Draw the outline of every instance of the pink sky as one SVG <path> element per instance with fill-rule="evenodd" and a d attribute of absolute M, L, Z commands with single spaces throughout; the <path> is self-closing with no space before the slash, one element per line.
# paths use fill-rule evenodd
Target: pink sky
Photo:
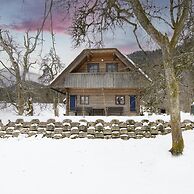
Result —
<path fill-rule="evenodd" d="M 17 36 L 21 36 L 26 31 L 36 31 L 38 27 L 40 27 L 42 20 L 44 12 L 44 4 L 45 0 L 1 0 L 0 15 L 0 24 L 1 28 L 5 29 L 9 29 L 14 31 L 20 35 Z M 71 23 L 70 21 L 61 9 L 53 9 L 53 28 L 56 38 L 56 46 L 60 56 L 65 64 L 69 64 L 84 47 L 84 46 L 77 49 L 73 49 L 72 40 L 70 35 L 68 29 Z M 111 33 L 106 34 L 105 43 L 105 47 L 115 47 L 117 48 L 126 54 L 128 54 L 136 50 L 139 50 L 133 35 L 132 30 L 128 27 L 125 33 L 120 29 L 117 29 L 114 35 Z M 50 32 L 50 22 L 51 21 L 47 20 L 44 27 L 44 32 Z M 45 33 L 45 42 L 49 41 L 50 38 L 49 33 Z M 144 38 L 142 35 L 141 37 L 142 41 Z"/>

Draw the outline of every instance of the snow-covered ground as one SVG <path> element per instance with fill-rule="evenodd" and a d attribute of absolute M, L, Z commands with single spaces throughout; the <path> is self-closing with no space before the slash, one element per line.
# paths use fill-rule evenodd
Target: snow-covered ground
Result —
<path fill-rule="evenodd" d="M 154 139 L 146 139 L 144 138 L 139 140 L 131 139 L 124 141 L 120 139 L 104 140 L 97 139 L 93 140 L 85 139 L 78 139 L 74 140 L 65 138 L 59 140 L 37 137 L 24 138 L 22 135 L 17 138 L 0 139 L 0 194 L 82 194 L 175 194 L 193 194 L 194 190 L 194 131 L 185 131 L 183 134 L 185 142 L 185 147 L 184 154 L 179 157 L 172 157 L 168 150 L 171 146 L 171 135 L 159 136 Z M 36 116 L 32 117 L 23 117 L 25 121 L 34 118 L 44 119 L 53 118 L 52 106 L 40 110 L 36 105 L 35 112 Z M 11 106 L 0 111 L 0 117 L 5 123 L 9 119 L 15 121 L 18 117 Z M 158 116 L 132 117 L 134 120 L 141 120 L 144 118 L 153 119 L 161 118 L 168 121 L 169 116 L 162 115 Z M 103 119 L 108 120 L 115 118 L 122 120 L 131 119 L 130 117 L 103 117 Z M 187 114 L 182 114 L 182 120 L 187 119 L 194 120 L 194 117 Z M 62 113 L 65 107 L 61 107 L 61 113 L 60 117 L 55 119 L 62 120 L 65 118 Z M 86 119 L 94 120 L 100 117 L 85 117 Z M 72 120 L 78 120 L 84 117 L 71 117 Z"/>
<path fill-rule="evenodd" d="M 167 150 L 170 148 L 171 137 L 169 135 L 157 137 L 156 139 L 147 139 L 135 140 L 131 139 L 127 141 L 119 140 L 98 140 L 78 139 L 74 140 L 68 139 L 62 139 L 60 140 L 32 138 L 1 139 L 0 144 L 0 193 L 3 194 L 68 194 L 157 194 L 193 194 L 194 188 L 193 180 L 194 180 L 194 131 L 185 131 L 184 136 L 186 145 L 184 154 L 178 158 L 172 157 Z"/>
<path fill-rule="evenodd" d="M 8 104 L 7 107 L 4 107 L 3 104 L 0 104 L 0 118 L 4 124 L 8 122 L 8 120 L 14 121 L 19 118 L 23 118 L 25 122 L 26 121 L 30 121 L 35 118 L 37 118 L 42 121 L 46 121 L 51 118 L 53 118 L 57 121 L 62 121 L 67 118 L 72 119 L 72 121 L 78 121 L 83 118 L 89 121 L 95 121 L 95 120 L 100 118 L 104 120 L 105 121 L 110 121 L 113 119 L 118 119 L 121 121 L 125 121 L 129 119 L 133 119 L 136 121 L 140 121 L 143 119 L 147 119 L 151 121 L 154 121 L 158 119 L 161 119 L 165 121 L 169 121 L 170 118 L 169 115 L 156 115 L 154 114 L 150 116 L 146 114 L 146 112 L 144 116 L 130 116 L 132 117 L 124 116 L 100 116 L 102 117 L 96 116 L 64 116 L 65 110 L 65 106 L 64 104 L 60 104 L 59 109 L 59 117 L 54 117 L 53 105 L 51 104 L 34 104 L 34 116 L 18 116 L 13 106 L 12 106 Z M 190 115 L 190 113 L 181 113 L 181 119 L 182 121 L 186 119 L 188 119 L 194 121 L 194 115 Z"/>

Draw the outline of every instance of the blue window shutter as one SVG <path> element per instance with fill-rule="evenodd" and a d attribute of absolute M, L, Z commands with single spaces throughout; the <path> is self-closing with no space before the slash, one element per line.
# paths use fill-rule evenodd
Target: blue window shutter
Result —
<path fill-rule="evenodd" d="M 70 111 L 75 111 L 76 101 L 76 96 L 74 95 L 70 95 Z"/>
<path fill-rule="evenodd" d="M 131 112 L 135 112 L 136 110 L 136 96 L 132 95 L 134 96 L 130 96 L 130 110 Z"/>

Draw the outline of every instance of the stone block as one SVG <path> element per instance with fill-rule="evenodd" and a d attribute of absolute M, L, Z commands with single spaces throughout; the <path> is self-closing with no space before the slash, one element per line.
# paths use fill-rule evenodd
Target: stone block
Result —
<path fill-rule="evenodd" d="M 18 124 L 23 124 L 24 122 L 24 120 L 22 119 L 16 119 L 15 123 Z"/>
<path fill-rule="evenodd" d="M 63 131 L 70 131 L 71 130 L 71 126 L 69 125 L 63 125 Z"/>
<path fill-rule="evenodd" d="M 32 119 L 30 123 L 33 124 L 39 124 L 40 123 L 39 119 Z"/>
<path fill-rule="evenodd" d="M 135 138 L 136 136 L 135 132 L 128 132 L 129 139 L 130 138 Z"/>
<path fill-rule="evenodd" d="M 161 132 L 162 134 L 164 131 L 164 125 L 161 123 L 160 122 L 157 126 L 157 130 Z"/>
<path fill-rule="evenodd" d="M 63 128 L 55 128 L 54 131 L 55 134 L 62 134 L 63 130 Z"/>
<path fill-rule="evenodd" d="M 87 134 L 87 138 L 90 139 L 95 139 L 95 136 L 91 134 Z"/>
<path fill-rule="evenodd" d="M 135 128 L 140 127 L 144 126 L 143 125 L 141 122 L 137 122 L 134 124 Z"/>
<path fill-rule="evenodd" d="M 128 132 L 132 132 L 136 130 L 135 129 L 134 125 L 128 125 L 127 128 Z"/>
<path fill-rule="evenodd" d="M 62 134 L 61 134 L 57 133 L 59 134 L 54 134 L 53 137 L 55 139 L 59 139 L 63 138 Z"/>
<path fill-rule="evenodd" d="M 120 128 L 120 134 L 128 134 L 128 129 L 123 127 L 124 128 Z"/>
<path fill-rule="evenodd" d="M 20 130 L 14 130 L 12 134 L 12 137 L 18 137 L 20 134 Z"/>
<path fill-rule="evenodd" d="M 104 139 L 112 139 L 112 135 L 105 135 L 104 133 Z"/>
<path fill-rule="evenodd" d="M 14 126 L 10 126 L 9 128 L 9 125 L 6 129 L 6 133 L 8 134 L 12 134 L 14 130 Z"/>
<path fill-rule="evenodd" d="M 80 125 L 79 128 L 80 131 L 86 132 L 87 130 L 87 126 L 83 125 Z"/>
<path fill-rule="evenodd" d="M 38 127 L 37 132 L 38 134 L 42 134 L 40 133 L 44 134 L 46 131 L 46 129 L 45 128 Z"/>
<path fill-rule="evenodd" d="M 4 137 L 6 135 L 6 131 L 0 131 L 0 137 Z"/>
<path fill-rule="evenodd" d="M 79 127 L 80 123 L 78 122 L 72 122 L 71 125 L 71 127 Z"/>
<path fill-rule="evenodd" d="M 112 138 L 120 138 L 120 132 L 118 131 L 112 131 Z"/>
<path fill-rule="evenodd" d="M 95 127 L 95 131 L 100 132 L 104 130 L 104 129 L 103 125 L 102 125 L 98 123 Z"/>
<path fill-rule="evenodd" d="M 120 124 L 119 122 L 119 127 L 122 128 L 127 128 L 127 126 L 126 122 L 121 122 Z"/>
<path fill-rule="evenodd" d="M 26 127 L 24 127 L 20 129 L 20 133 L 23 134 L 27 134 L 28 133 L 30 129 Z M 35 130 L 35 132 L 36 132 L 36 131 Z"/>
<path fill-rule="evenodd" d="M 145 138 L 151 138 L 151 133 L 149 132 L 145 132 L 144 135 Z"/>
<path fill-rule="evenodd" d="M 113 130 L 111 131 L 120 131 L 120 127 L 117 125 L 112 125 L 111 129 Z"/>
<path fill-rule="evenodd" d="M 103 119 L 98 119 L 94 122 L 97 124 L 99 123 L 104 124 L 105 123 Z"/>
<path fill-rule="evenodd" d="M 80 131 L 79 134 L 79 138 L 86 138 L 87 137 L 87 133 L 82 131 Z"/>
<path fill-rule="evenodd" d="M 54 131 L 55 127 L 55 124 L 53 123 L 48 123 L 46 127 L 46 130 L 49 131 Z"/>
<path fill-rule="evenodd" d="M 152 129 L 154 130 L 150 130 L 151 135 L 158 135 L 159 134 L 157 129 Z"/>
<path fill-rule="evenodd" d="M 89 134 L 93 134 L 91 135 L 95 134 L 95 127 L 90 126 L 89 128 L 88 126 L 87 133 Z"/>
<path fill-rule="evenodd" d="M 61 122 L 64 123 L 71 123 L 73 121 L 70 119 L 65 119 Z"/>
<path fill-rule="evenodd" d="M 95 134 L 95 138 L 104 138 L 104 136 L 103 132 L 96 132 Z"/>
<path fill-rule="evenodd" d="M 75 139 L 79 138 L 79 135 L 77 134 L 71 134 L 70 137 L 71 139 Z"/>
<path fill-rule="evenodd" d="M 37 135 L 37 132 L 35 131 L 28 131 L 28 133 L 27 133 L 29 137 Z"/>
<path fill-rule="evenodd" d="M 161 119 L 157 119 L 156 122 L 156 124 L 164 124 L 165 123 L 164 120 Z"/>
<path fill-rule="evenodd" d="M 69 131 L 65 131 L 67 132 L 63 132 L 62 135 L 65 137 L 69 138 L 71 136 L 71 132 Z"/>
<path fill-rule="evenodd" d="M 30 130 L 33 131 L 34 130 L 35 132 L 38 128 L 38 124 L 36 123 L 34 123 L 30 125 Z"/>
<path fill-rule="evenodd" d="M 78 127 L 72 127 L 71 130 L 71 134 L 79 134 L 79 130 Z"/>
<path fill-rule="evenodd" d="M 131 119 L 127 120 L 126 119 L 126 124 L 129 125 L 134 125 L 135 123 L 135 121 Z"/>
<path fill-rule="evenodd" d="M 117 119 L 113 119 L 109 122 L 112 124 L 118 124 L 116 125 L 120 124 L 120 121 Z"/>
<path fill-rule="evenodd" d="M 87 125 L 88 123 L 88 127 L 93 126 L 97 125 L 96 124 L 95 122 L 88 122 Z"/>
<path fill-rule="evenodd" d="M 144 138 L 144 135 L 136 135 L 135 139 L 140 139 Z"/>
<path fill-rule="evenodd" d="M 52 123 L 55 124 L 55 119 L 48 119 L 47 122 L 48 124 Z"/>
<path fill-rule="evenodd" d="M 14 129 L 15 130 L 22 130 L 20 129 L 24 126 L 23 125 L 22 123 L 16 123 Z"/>
<path fill-rule="evenodd" d="M 112 130 L 111 127 L 107 126 L 108 127 L 104 127 L 103 133 L 105 134 L 103 135 L 111 135 L 112 134 Z"/>
<path fill-rule="evenodd" d="M 143 123 L 147 123 L 148 125 L 149 121 L 148 119 L 145 119 L 141 120 L 142 125 Z"/>
<path fill-rule="evenodd" d="M 122 140 L 128 140 L 129 138 L 128 134 L 121 134 L 120 137 Z"/>

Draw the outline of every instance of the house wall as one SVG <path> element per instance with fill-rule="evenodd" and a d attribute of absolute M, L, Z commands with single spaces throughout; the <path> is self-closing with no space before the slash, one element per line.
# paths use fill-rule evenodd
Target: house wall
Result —
<path fill-rule="evenodd" d="M 69 91 L 69 95 L 75 95 L 77 96 L 76 101 L 76 106 L 79 107 L 91 107 L 94 109 L 104 109 L 107 107 L 123 107 L 123 115 L 135 115 L 139 114 L 140 110 L 140 92 L 139 90 L 131 89 L 70 89 Z M 137 96 L 136 101 L 136 112 L 130 112 L 130 95 L 134 95 Z M 118 94 L 119 95 L 125 96 L 125 104 L 123 105 L 116 105 L 115 102 L 115 98 Z M 80 96 L 84 96 L 82 95 L 89 96 L 89 103 L 88 105 L 84 105 L 80 104 Z"/>

